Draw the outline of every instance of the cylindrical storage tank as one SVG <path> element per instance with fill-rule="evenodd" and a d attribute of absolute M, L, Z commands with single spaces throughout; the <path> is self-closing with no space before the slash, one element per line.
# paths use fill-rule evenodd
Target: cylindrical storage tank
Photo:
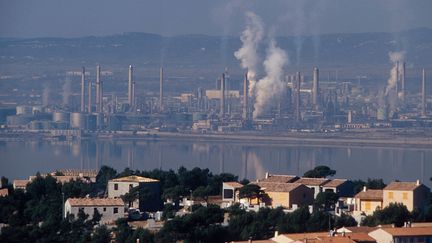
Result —
<path fill-rule="evenodd" d="M 53 128 L 52 121 L 47 120 L 45 121 L 40 122 L 42 123 L 42 128 L 44 130 L 49 130 Z"/>
<path fill-rule="evenodd" d="M 16 107 L 16 115 L 33 115 L 32 111 L 32 107 L 31 106 L 27 106 L 21 105 Z"/>
<path fill-rule="evenodd" d="M 69 123 L 70 121 L 70 113 L 64 112 L 54 112 L 53 115 L 53 120 L 54 122 Z"/>
<path fill-rule="evenodd" d="M 87 129 L 87 115 L 83 113 L 71 113 L 70 116 L 70 127 L 73 129 Z"/>
<path fill-rule="evenodd" d="M 87 129 L 90 130 L 96 130 L 97 126 L 97 116 L 94 114 L 90 114 L 89 116 L 88 114 L 87 125 Z"/>
<path fill-rule="evenodd" d="M 35 114 L 42 113 L 43 111 L 43 107 L 41 106 L 33 106 L 32 109 L 32 113 Z"/>

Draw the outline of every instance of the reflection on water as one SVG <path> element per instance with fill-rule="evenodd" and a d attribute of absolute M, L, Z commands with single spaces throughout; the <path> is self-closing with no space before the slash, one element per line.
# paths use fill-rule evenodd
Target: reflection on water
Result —
<path fill-rule="evenodd" d="M 277 174 L 290 174 L 301 175 L 306 171 L 318 165 L 326 165 L 336 170 L 338 178 L 364 179 L 371 178 L 382 178 L 387 182 L 395 180 L 413 181 L 419 179 L 431 187 L 429 179 L 432 175 L 432 149 L 388 148 L 337 147 L 303 146 L 281 146 L 221 143 L 164 141 L 160 142 L 150 141 L 110 141 L 32 142 L 0 142 L 0 174 L 12 179 L 25 178 L 38 172 L 46 172 L 64 168 L 83 168 L 96 169 L 103 165 L 109 165 L 121 171 L 126 167 L 133 169 L 146 170 L 159 168 L 164 169 L 178 169 L 181 165 L 190 168 L 197 167 L 208 168 L 215 173 L 228 172 L 252 180 L 263 177 L 266 171 Z"/>

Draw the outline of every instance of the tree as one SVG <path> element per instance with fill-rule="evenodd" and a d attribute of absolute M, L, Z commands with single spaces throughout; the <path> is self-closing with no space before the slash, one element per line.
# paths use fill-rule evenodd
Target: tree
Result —
<path fill-rule="evenodd" d="M 331 191 L 329 191 L 319 192 L 314 202 L 315 206 L 325 211 L 334 210 L 335 204 L 338 202 L 339 196 L 335 193 Z"/>
<path fill-rule="evenodd" d="M 176 207 L 178 207 L 180 199 L 183 197 L 181 196 L 187 195 L 187 192 L 184 187 L 177 185 L 178 186 L 171 187 L 167 189 L 164 190 L 163 194 L 163 198 L 166 200 L 170 199 L 171 200 L 175 203 Z"/>
<path fill-rule="evenodd" d="M 249 203 L 250 201 L 250 199 L 258 199 L 258 202 L 263 195 L 264 193 L 258 185 L 254 184 L 250 184 L 243 186 L 239 191 L 239 197 L 242 198 L 248 198 Z"/>
<path fill-rule="evenodd" d="M 411 217 L 410 213 L 406 207 L 406 206 L 400 203 L 390 203 L 389 205 L 381 210 L 379 210 L 375 211 L 373 215 L 377 220 L 380 224 L 395 224 L 396 227 L 400 227 L 404 225 L 405 222 L 410 221 Z"/>
<path fill-rule="evenodd" d="M 361 180 L 357 180 L 353 181 L 354 187 L 354 193 L 358 193 L 358 192 L 362 191 L 365 186 L 369 189 L 383 189 L 386 185 L 383 181 L 382 179 L 374 179 L 368 178 L 366 182 Z"/>
<path fill-rule="evenodd" d="M 207 203 L 208 201 L 208 197 L 210 193 L 211 189 L 208 187 L 201 186 L 199 187 L 193 191 L 192 196 L 195 198 L 199 198 L 203 200 Z"/>
<path fill-rule="evenodd" d="M 98 173 L 96 177 L 96 188 L 101 191 L 105 191 L 107 187 L 108 181 L 116 177 L 117 175 L 117 171 L 112 168 L 105 165 L 103 166 L 102 166 Z"/>
<path fill-rule="evenodd" d="M 91 242 L 94 243 L 103 243 L 110 242 L 111 238 L 110 232 L 105 225 L 103 225 L 101 226 L 96 228 L 93 235 L 92 234 Z"/>
<path fill-rule="evenodd" d="M 336 173 L 336 171 L 331 169 L 327 166 L 322 165 L 320 166 L 316 166 L 315 168 L 304 173 L 304 177 L 313 178 L 325 178 L 330 176 L 334 176 Z"/>
<path fill-rule="evenodd" d="M 127 241 L 129 236 L 133 233 L 131 228 L 128 224 L 126 219 L 122 218 L 121 218 L 116 221 L 116 226 L 114 229 L 114 230 L 116 237 L 116 241 L 119 242 L 125 242 Z"/>

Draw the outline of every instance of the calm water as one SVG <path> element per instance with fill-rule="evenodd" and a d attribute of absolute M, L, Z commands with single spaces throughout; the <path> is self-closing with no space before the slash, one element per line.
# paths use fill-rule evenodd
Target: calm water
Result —
<path fill-rule="evenodd" d="M 306 171 L 318 165 L 326 165 L 338 171 L 335 178 L 365 179 L 370 178 L 382 178 L 387 182 L 394 180 L 414 181 L 419 179 L 430 187 L 432 183 L 429 179 L 432 175 L 432 149 L 390 148 L 360 148 L 328 147 L 278 146 L 266 145 L 230 144 L 198 142 L 110 141 L 87 141 L 59 142 L 0 142 L 0 174 L 12 179 L 26 178 L 38 172 L 48 172 L 63 168 L 86 168 L 95 169 L 103 165 L 108 165 L 120 170 L 129 167 L 133 169 L 148 170 L 157 168 L 168 169 L 176 169 L 182 165 L 188 168 L 198 167 L 209 168 L 213 173 L 228 172 L 237 175 L 241 178 L 255 179 L 263 177 L 266 171 L 277 174 L 294 174 L 301 175 Z"/>

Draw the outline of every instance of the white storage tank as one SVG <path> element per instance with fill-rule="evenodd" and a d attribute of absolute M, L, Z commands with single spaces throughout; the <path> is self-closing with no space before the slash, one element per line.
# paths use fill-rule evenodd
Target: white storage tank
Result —
<path fill-rule="evenodd" d="M 87 115 L 83 113 L 79 113 L 77 112 L 75 113 L 71 113 L 70 116 L 70 127 L 73 129 L 87 129 Z"/>

